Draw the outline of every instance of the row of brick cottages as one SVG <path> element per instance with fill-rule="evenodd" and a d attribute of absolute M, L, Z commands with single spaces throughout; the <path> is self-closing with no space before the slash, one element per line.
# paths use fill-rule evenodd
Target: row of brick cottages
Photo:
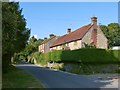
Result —
<path fill-rule="evenodd" d="M 39 52 L 41 52 L 46 53 L 54 50 L 58 50 L 67 49 L 72 50 L 79 49 L 85 47 L 85 44 L 89 44 L 87 45 L 91 44 L 95 46 L 97 47 L 95 48 L 100 48 L 107 49 L 108 44 L 107 43 L 108 40 L 107 39 L 103 32 L 102 32 L 100 28 L 97 24 L 97 16 L 96 18 L 95 16 L 91 18 L 91 23 L 75 30 L 76 31 L 71 32 L 71 31 L 70 27 L 67 31 L 67 34 L 66 34 L 62 36 L 55 36 L 54 34 L 50 34 L 50 38 L 49 39 L 45 38 L 44 39 L 43 43 L 40 45 L 39 46 Z"/>

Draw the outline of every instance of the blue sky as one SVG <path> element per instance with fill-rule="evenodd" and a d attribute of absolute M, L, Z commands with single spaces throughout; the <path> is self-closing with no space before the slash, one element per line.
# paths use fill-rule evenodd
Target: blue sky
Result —
<path fill-rule="evenodd" d="M 27 27 L 31 29 L 31 36 L 35 35 L 39 38 L 49 37 L 49 33 L 50 35 L 51 33 L 59 36 L 62 35 L 66 34 L 66 32 L 67 28 L 71 28 L 72 30 L 73 31 L 78 28 L 87 24 L 91 23 L 91 19 L 89 19 L 93 16 L 97 16 L 98 18 L 98 23 L 100 23 L 106 25 L 112 22 L 118 22 L 118 3 L 116 2 L 74 2 L 76 3 L 70 2 L 34 2 L 20 2 L 20 8 L 23 8 L 23 12 L 22 13 L 26 19 L 27 21 Z"/>

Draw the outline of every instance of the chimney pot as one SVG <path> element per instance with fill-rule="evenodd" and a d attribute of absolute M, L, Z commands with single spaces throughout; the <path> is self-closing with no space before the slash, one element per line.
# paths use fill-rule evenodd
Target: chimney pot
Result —
<path fill-rule="evenodd" d="M 68 35 L 71 31 L 71 28 L 68 28 L 67 31 Z"/>
<path fill-rule="evenodd" d="M 44 37 L 44 40 L 47 40 L 47 37 Z"/>
<path fill-rule="evenodd" d="M 53 34 L 50 34 L 49 37 L 51 38 L 56 35 Z"/>
<path fill-rule="evenodd" d="M 94 16 L 92 18 L 91 16 L 91 21 L 93 24 L 97 24 L 97 18 L 98 17 Z"/>

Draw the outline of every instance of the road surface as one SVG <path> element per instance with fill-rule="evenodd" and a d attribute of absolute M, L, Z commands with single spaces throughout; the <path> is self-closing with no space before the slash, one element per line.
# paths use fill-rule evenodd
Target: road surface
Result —
<path fill-rule="evenodd" d="M 33 64 L 29 64 L 29 63 L 22 62 L 21 64 L 16 64 L 15 66 L 22 69 L 26 70 L 27 72 L 31 74 L 36 78 L 47 88 L 118 88 L 118 79 L 113 79 L 115 80 L 111 79 L 109 80 L 103 79 L 101 81 L 101 77 L 99 77 L 95 75 L 77 75 L 73 74 L 60 71 L 54 70 L 53 70 L 46 68 L 40 67 Z"/>

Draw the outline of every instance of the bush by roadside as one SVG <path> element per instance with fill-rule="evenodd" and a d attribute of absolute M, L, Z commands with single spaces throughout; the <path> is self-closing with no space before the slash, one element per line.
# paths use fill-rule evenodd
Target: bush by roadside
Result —
<path fill-rule="evenodd" d="M 35 52 L 31 54 L 31 55 L 26 58 L 28 58 L 28 62 L 33 63 L 39 65 L 41 65 L 45 67 L 49 67 L 49 63 L 53 64 L 52 66 L 51 68 L 54 69 L 61 70 L 73 73 L 80 74 L 85 74 L 102 73 L 116 73 L 120 72 L 120 69 L 119 71 L 117 65 L 119 64 L 120 58 L 120 50 L 107 50 L 103 49 L 89 48 L 82 48 L 84 49 L 73 50 L 69 51 L 71 50 L 60 50 L 47 53 L 43 53 Z M 107 66 L 109 68 L 116 67 L 112 69 L 109 70 L 111 70 L 110 72 L 107 68 L 106 70 Z M 69 66 L 69 69 L 66 69 L 66 66 Z M 71 63 L 73 64 L 71 65 L 67 65 L 67 64 Z M 65 64 L 61 66 L 60 65 L 61 63 Z M 52 63 L 56 63 L 54 64 Z M 106 69 L 105 67 L 106 65 Z M 114 65 L 111 65 L 112 64 Z"/>
<path fill-rule="evenodd" d="M 35 60 L 38 62 L 65 62 L 63 63 L 68 62 L 66 63 L 70 62 L 74 62 L 72 63 L 76 62 L 89 63 L 93 63 L 91 64 L 96 63 L 100 63 L 98 64 L 102 63 L 100 64 L 104 63 L 102 64 L 111 63 L 116 63 L 120 62 L 120 57 L 119 53 L 120 55 L 120 50 L 112 50 L 98 49 L 88 48 L 90 49 L 82 48 L 84 49 L 72 50 L 73 51 L 67 50 L 60 50 L 51 52 L 44 54 L 40 54 L 39 58 Z"/>

